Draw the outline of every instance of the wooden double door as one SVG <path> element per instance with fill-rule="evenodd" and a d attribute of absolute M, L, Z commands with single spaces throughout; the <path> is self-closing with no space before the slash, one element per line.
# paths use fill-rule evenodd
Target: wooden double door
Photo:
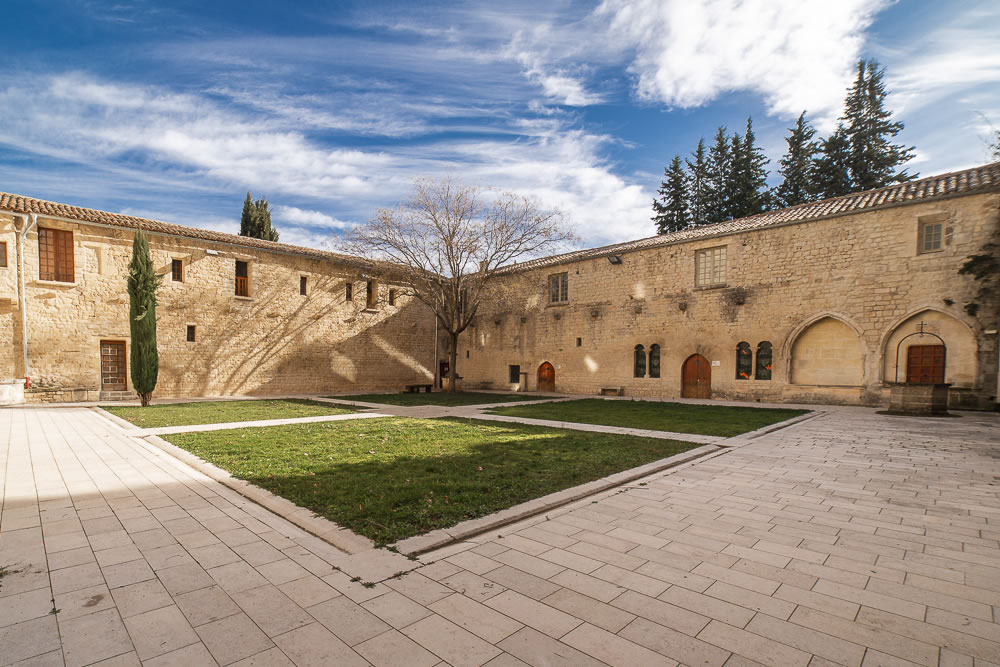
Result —
<path fill-rule="evenodd" d="M 946 357 L 944 345 L 913 345 L 908 348 L 907 353 L 906 380 L 907 384 L 939 384 L 945 382 L 945 363 Z"/>
<path fill-rule="evenodd" d="M 101 353 L 101 391 L 125 391 L 127 387 L 128 361 L 126 354 L 125 341 L 101 341 L 100 345 Z"/>
<path fill-rule="evenodd" d="M 711 397 L 711 366 L 708 360 L 700 354 L 693 354 L 685 361 L 682 367 L 682 387 L 681 396 L 685 398 L 702 398 L 706 399 Z"/>
<path fill-rule="evenodd" d="M 542 392 L 555 392 L 555 370 L 551 363 L 545 362 L 539 366 L 537 376 L 537 391 Z"/>

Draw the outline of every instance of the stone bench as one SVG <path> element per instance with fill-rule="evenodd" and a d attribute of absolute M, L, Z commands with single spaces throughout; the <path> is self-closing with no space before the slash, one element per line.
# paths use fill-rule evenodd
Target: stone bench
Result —
<path fill-rule="evenodd" d="M 405 393 L 421 393 L 421 391 L 425 391 L 427 393 L 432 393 L 432 383 L 424 384 L 413 384 L 405 385 Z"/>

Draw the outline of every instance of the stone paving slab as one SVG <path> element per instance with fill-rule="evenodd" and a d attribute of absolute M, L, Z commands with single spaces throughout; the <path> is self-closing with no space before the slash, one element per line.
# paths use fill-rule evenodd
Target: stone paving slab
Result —
<path fill-rule="evenodd" d="M 306 664 L 671 665 L 1000 665 L 1000 414 L 970 413 L 944 420 L 881 416 L 870 410 L 836 410 L 509 526 L 424 554 L 417 562 L 383 551 L 349 556 L 84 408 L 0 409 L 0 567 L 0 666 L 28 660 L 33 664 Z M 355 580 L 352 561 L 364 563 L 373 579 L 403 564 L 415 570 L 379 581 Z"/>

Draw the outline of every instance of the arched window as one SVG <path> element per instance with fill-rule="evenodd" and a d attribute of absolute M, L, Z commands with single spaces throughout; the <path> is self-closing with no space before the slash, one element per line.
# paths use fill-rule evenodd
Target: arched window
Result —
<path fill-rule="evenodd" d="M 751 379 L 753 368 L 753 360 L 752 351 L 749 343 L 745 342 L 741 342 L 737 344 L 736 357 L 736 380 L 747 380 Z"/>
<path fill-rule="evenodd" d="M 643 345 L 640 344 L 635 346 L 634 351 L 634 377 L 638 378 L 646 376 L 646 358 Z"/>
<path fill-rule="evenodd" d="M 649 357 L 649 378 L 660 378 L 660 347 L 657 343 L 650 346 Z"/>
<path fill-rule="evenodd" d="M 773 353 L 772 344 L 768 341 L 763 341 L 758 344 L 756 359 L 756 372 L 755 376 L 757 380 L 771 380 L 772 374 L 772 365 Z"/>

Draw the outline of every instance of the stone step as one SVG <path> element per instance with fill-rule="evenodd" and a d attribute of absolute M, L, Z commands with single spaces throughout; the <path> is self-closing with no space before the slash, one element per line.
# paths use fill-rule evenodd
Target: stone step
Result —
<path fill-rule="evenodd" d="M 100 401 L 119 401 L 136 400 L 138 397 L 136 393 L 131 391 L 101 391 L 99 398 Z"/>

